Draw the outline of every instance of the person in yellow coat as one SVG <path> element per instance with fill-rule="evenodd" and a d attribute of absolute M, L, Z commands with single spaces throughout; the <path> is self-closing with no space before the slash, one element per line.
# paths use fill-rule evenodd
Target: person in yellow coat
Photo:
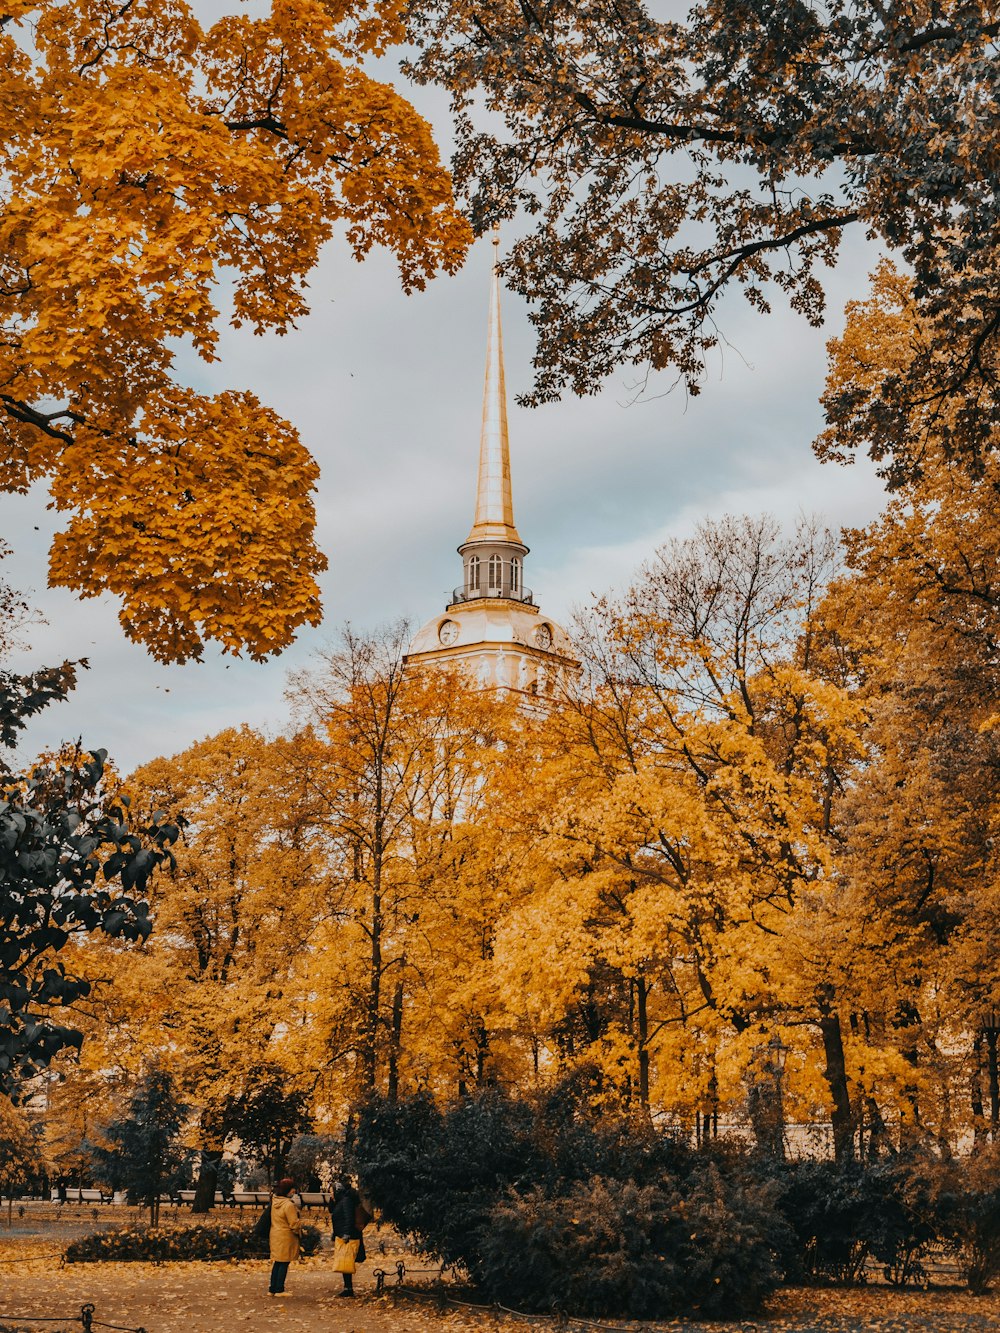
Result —
<path fill-rule="evenodd" d="M 269 1252 L 272 1263 L 269 1292 L 272 1297 L 287 1295 L 284 1288 L 289 1265 L 299 1254 L 299 1240 L 301 1229 L 299 1210 L 289 1196 L 295 1189 L 294 1181 L 285 1177 L 277 1183 L 273 1190 L 271 1204 L 271 1222 L 269 1234 Z"/>

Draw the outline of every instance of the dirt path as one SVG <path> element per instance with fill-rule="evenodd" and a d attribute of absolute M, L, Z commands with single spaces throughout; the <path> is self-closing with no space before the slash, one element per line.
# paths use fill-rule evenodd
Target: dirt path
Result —
<path fill-rule="evenodd" d="M 31 1264 L 0 1267 L 0 1325 L 12 1323 L 9 1316 L 62 1316 L 77 1320 L 83 1303 L 95 1305 L 95 1330 L 101 1323 L 147 1329 L 147 1333 L 228 1333 L 232 1330 L 307 1330 L 334 1333 L 508 1333 L 528 1327 L 555 1330 L 558 1325 L 545 1318 L 520 1319 L 484 1314 L 466 1308 L 440 1309 L 436 1303 L 418 1298 L 375 1294 L 371 1274 L 357 1276 L 358 1297 L 350 1303 L 336 1296 L 340 1281 L 326 1257 L 293 1265 L 289 1282 L 290 1296 L 282 1301 L 266 1296 L 268 1266 L 262 1261 L 221 1264 L 182 1263 L 163 1265 L 111 1263 L 58 1268 Z M 776 1299 L 767 1317 L 726 1323 L 667 1321 L 654 1327 L 682 1333 L 896 1333 L 980 1333 L 1000 1329 L 1000 1295 L 977 1300 L 961 1292 L 899 1292 L 882 1288 L 844 1291 L 787 1290 Z M 23 1325 L 37 1333 L 79 1333 L 80 1323 Z"/>
<path fill-rule="evenodd" d="M 644 1326 L 582 1320 L 565 1326 L 545 1317 L 515 1317 L 393 1291 L 396 1261 L 402 1259 L 420 1281 L 419 1257 L 404 1253 L 373 1256 L 354 1279 L 358 1296 L 351 1302 L 337 1296 L 342 1284 L 328 1252 L 292 1265 L 285 1300 L 267 1296 L 269 1264 L 264 1261 L 165 1264 L 109 1263 L 62 1266 L 57 1258 L 29 1259 L 61 1247 L 55 1236 L 36 1233 L 30 1239 L 0 1232 L 0 1329 L 11 1327 L 30 1333 L 81 1333 L 80 1310 L 85 1303 L 94 1305 L 95 1333 L 106 1333 L 101 1324 L 160 1333 L 237 1333 L 241 1330 L 328 1333 L 510 1333 L 530 1328 L 556 1333 L 594 1333 L 602 1328 L 631 1333 L 663 1329 L 676 1333 L 996 1333 L 1000 1328 L 1000 1293 L 977 1299 L 957 1290 L 903 1291 L 882 1287 L 841 1290 L 789 1289 L 778 1293 L 763 1317 L 711 1324 L 693 1320 L 668 1320 Z M 387 1272 L 385 1294 L 376 1294 L 374 1269 Z M 30 1323 L 31 1317 L 55 1322 Z"/>
<path fill-rule="evenodd" d="M 269 1266 L 266 1262 L 141 1264 L 119 1263 L 73 1265 L 57 1271 L 30 1272 L 39 1265 L 25 1265 L 23 1269 L 0 1268 L 0 1290 L 7 1289 L 0 1301 L 0 1324 L 11 1322 L 8 1316 L 78 1316 L 84 1302 L 95 1305 L 95 1321 L 144 1328 L 150 1333 L 213 1333 L 233 1329 L 274 1330 L 321 1329 L 336 1333 L 385 1333 L 389 1328 L 423 1333 L 441 1324 L 434 1311 L 418 1308 L 401 1322 L 392 1302 L 376 1299 L 371 1275 L 358 1274 L 358 1296 L 351 1303 L 336 1296 L 342 1282 L 327 1260 L 305 1260 L 291 1267 L 287 1298 L 270 1298 L 267 1293 Z"/>

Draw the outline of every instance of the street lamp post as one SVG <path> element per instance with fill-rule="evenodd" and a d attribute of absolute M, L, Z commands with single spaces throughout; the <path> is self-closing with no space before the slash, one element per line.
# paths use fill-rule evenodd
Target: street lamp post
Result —
<path fill-rule="evenodd" d="M 1000 1126 L 1000 1070 L 998 1070 L 998 1037 L 1000 1037 L 1000 1010 L 995 1006 L 991 1006 L 982 1014 L 982 1027 L 987 1049 L 987 1064 L 989 1085 L 991 1141 L 997 1143 Z"/>
<path fill-rule="evenodd" d="M 768 1065 L 774 1085 L 774 1130 L 773 1153 L 778 1160 L 785 1160 L 785 1126 L 783 1106 L 783 1076 L 789 1048 L 783 1043 L 779 1034 L 775 1032 L 767 1045 Z"/>
<path fill-rule="evenodd" d="M 782 1081 L 788 1050 L 776 1032 L 767 1043 L 754 1047 L 752 1060 L 748 1072 L 749 1081 L 747 1106 L 759 1152 L 769 1157 L 783 1161 L 785 1154 L 785 1144 Z"/>

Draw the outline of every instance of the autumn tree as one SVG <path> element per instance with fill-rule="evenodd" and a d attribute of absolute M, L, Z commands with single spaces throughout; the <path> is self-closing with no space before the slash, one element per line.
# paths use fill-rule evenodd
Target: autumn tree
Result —
<path fill-rule="evenodd" d="M 807 527 L 783 541 L 772 520 L 726 519 L 658 552 L 625 598 L 599 604 L 580 638 L 588 674 L 584 685 L 551 720 L 550 757 L 539 778 L 545 788 L 536 863 L 525 869 L 537 888 L 500 928 L 496 954 L 512 999 L 533 1009 L 549 1050 L 596 1066 L 613 1095 L 643 1106 L 655 1105 L 691 1120 L 743 1100 L 746 1077 L 753 1086 L 765 1077 L 766 1046 L 773 1033 L 801 1025 L 826 1041 L 819 990 L 820 966 L 801 967 L 809 913 L 802 908 L 820 889 L 828 862 L 829 793 L 838 771 L 857 754 L 856 713 L 848 696 L 816 669 L 814 612 L 835 552 L 828 538 Z M 830 1067 L 829 1080 L 810 1095 L 835 1102 L 843 1072 Z M 816 1068 L 818 1051 L 805 1042 L 800 1064 Z"/>
<path fill-rule="evenodd" d="M 915 301 L 910 278 L 883 264 L 873 277 L 871 296 L 849 306 L 844 334 L 833 342 L 825 401 L 830 422 L 820 445 L 831 456 L 845 456 L 861 445 L 906 463 L 906 479 L 877 521 L 847 535 L 848 575 L 836 585 L 823 612 L 850 656 L 857 696 L 865 706 L 867 761 L 841 802 L 841 930 L 846 945 L 838 983 L 852 1011 L 850 1045 L 857 1112 L 873 1151 L 887 1143 L 886 1126 L 900 1125 L 903 1139 L 953 1144 L 968 1127 L 980 1138 L 999 1129 L 994 1012 L 1000 989 L 992 942 L 998 867 L 994 850 L 1000 753 L 995 725 L 1000 697 L 997 649 L 1000 642 L 1000 572 L 995 497 L 1000 478 L 992 452 L 973 471 L 953 456 L 949 440 L 964 405 L 928 402 L 912 430 L 897 435 L 872 404 L 884 400 L 886 382 L 906 377 L 912 360 L 943 354 L 949 331 L 928 321 Z"/>
<path fill-rule="evenodd" d="M 409 24 L 418 51 L 411 72 L 450 91 L 457 118 L 456 180 L 478 231 L 520 213 L 531 221 L 504 266 L 509 283 L 534 304 L 538 346 L 532 403 L 555 398 L 567 389 L 589 394 L 619 364 L 671 367 L 697 393 L 706 356 L 718 343 L 722 298 L 734 288 L 757 310 L 767 311 L 778 293 L 815 325 L 823 316 L 822 268 L 834 262 L 845 227 L 857 227 L 901 254 L 916 276 L 915 296 L 923 311 L 948 325 L 949 337 L 931 363 L 916 361 L 892 391 L 900 418 L 926 398 L 959 395 L 962 406 L 950 447 L 977 452 L 989 444 L 982 425 L 996 420 L 996 354 L 1000 299 L 997 289 L 995 159 L 1000 129 L 994 106 L 997 9 L 985 0 L 866 5 L 834 0 L 820 6 L 801 0 L 702 0 L 688 9 L 631 0 L 411 0 Z"/>
<path fill-rule="evenodd" d="M 45 1077 L 35 1089 L 35 1103 L 43 1129 L 43 1149 L 47 1172 L 55 1184 L 83 1186 L 93 1183 L 91 1147 L 100 1135 L 100 1126 L 119 1118 L 122 1112 L 121 1088 L 124 1084 L 121 1068 L 107 1063 L 105 1051 L 97 1041 L 87 1038 L 79 1051 L 67 1050 L 54 1060 Z M 84 1015 L 82 1026 L 87 1036 L 92 1038 L 88 1016 Z"/>
<path fill-rule="evenodd" d="M 135 1079 L 150 1058 L 174 1078 L 197 1123 L 193 1134 L 200 1157 L 195 1206 L 201 1212 L 211 1207 L 223 1152 L 246 1125 L 250 1102 L 273 1083 L 280 1063 L 287 1096 L 295 1091 L 294 1078 L 275 1053 L 275 1036 L 290 1017 L 293 999 L 288 993 L 297 957 L 308 943 L 313 927 L 314 862 L 308 823 L 303 820 L 294 779 L 276 761 L 275 747 L 245 725 L 205 739 L 174 758 L 154 760 L 136 771 L 128 782 L 137 807 L 170 809 L 185 820 L 175 877 L 158 881 L 149 901 L 159 927 L 136 952 L 90 946 L 113 983 L 101 995 L 93 1040 L 103 1046 L 107 1063 Z"/>
<path fill-rule="evenodd" d="M 13 1198 L 16 1191 L 22 1190 L 30 1180 L 35 1179 L 42 1174 L 42 1156 L 38 1125 L 31 1122 L 23 1109 L 14 1105 L 7 1096 L 0 1095 L 0 1194 Z"/>
<path fill-rule="evenodd" d="M 510 728 L 510 707 L 499 695 L 446 672 L 415 672 L 403 662 L 408 630 L 403 624 L 369 636 L 346 630 L 339 648 L 327 654 L 316 670 L 296 676 L 290 693 L 302 722 L 310 725 L 288 743 L 288 756 L 308 788 L 326 845 L 327 891 L 317 957 L 309 963 L 315 994 L 303 1032 L 310 1036 L 310 1051 L 300 1059 L 324 1073 L 329 1086 L 350 1100 L 377 1090 L 394 1097 L 406 1081 L 413 1086 L 443 1077 L 454 1083 L 481 1066 L 486 1054 L 481 970 L 495 907 L 477 833 L 495 798 L 491 779 Z"/>
<path fill-rule="evenodd" d="M 93 597 L 107 592 L 120 600 L 124 631 L 162 662 L 199 657 L 207 640 L 260 659 L 285 647 L 297 626 L 320 620 L 316 577 L 326 564 L 313 542 L 315 464 L 291 425 L 245 390 L 204 395 L 180 382 L 173 369 L 178 346 L 185 343 L 206 361 L 216 360 L 220 320 L 284 334 L 306 311 L 305 287 L 322 245 L 338 231 L 359 260 L 376 244 L 392 250 L 406 291 L 461 263 L 469 238 L 426 124 L 399 94 L 367 73 L 363 63 L 403 39 L 398 0 L 275 0 L 265 18 L 232 11 L 205 30 L 187 0 L 11 0 L 0 17 L 0 159 L 4 182 L 0 228 L 0 487 L 19 492 L 44 479 L 55 507 L 70 517 L 50 551 L 50 582 Z M 218 295 L 224 283 L 232 291 L 228 313 Z"/>

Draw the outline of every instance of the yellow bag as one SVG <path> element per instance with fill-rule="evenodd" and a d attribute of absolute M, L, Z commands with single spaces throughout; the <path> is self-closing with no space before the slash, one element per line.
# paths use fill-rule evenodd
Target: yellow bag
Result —
<path fill-rule="evenodd" d="M 356 1257 L 359 1245 L 359 1239 L 345 1240 L 340 1237 L 335 1237 L 333 1272 L 353 1274 L 356 1270 Z"/>

